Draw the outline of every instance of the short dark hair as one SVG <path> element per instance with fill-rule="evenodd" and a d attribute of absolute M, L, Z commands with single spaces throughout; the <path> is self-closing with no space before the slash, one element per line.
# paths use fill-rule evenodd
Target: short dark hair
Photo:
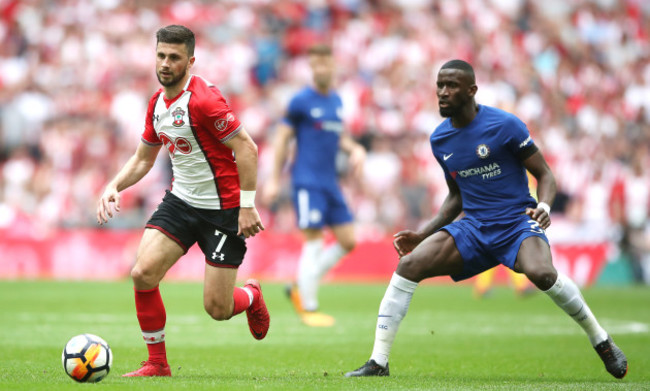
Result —
<path fill-rule="evenodd" d="M 328 55 L 326 56 L 332 55 L 332 49 L 329 45 L 321 43 L 313 45 L 308 48 L 308 55 Z"/>
<path fill-rule="evenodd" d="M 159 29 L 156 33 L 157 45 L 159 42 L 175 44 L 185 44 L 189 57 L 194 56 L 195 41 L 195 37 L 193 32 L 185 26 L 177 25 L 170 25 Z"/>
<path fill-rule="evenodd" d="M 455 69 L 460 70 L 466 73 L 471 77 L 471 81 L 475 84 L 475 75 L 473 67 L 467 62 L 459 59 L 455 59 L 447 62 L 440 68 L 442 69 Z"/>

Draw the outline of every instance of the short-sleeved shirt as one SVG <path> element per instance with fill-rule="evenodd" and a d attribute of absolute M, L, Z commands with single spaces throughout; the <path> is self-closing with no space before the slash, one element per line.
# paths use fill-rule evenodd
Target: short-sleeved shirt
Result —
<path fill-rule="evenodd" d="M 294 187 L 305 187 L 318 189 L 338 187 L 336 168 L 336 156 L 339 149 L 340 136 L 343 130 L 342 115 L 342 100 L 336 92 L 331 91 L 326 95 L 322 94 L 310 87 L 306 87 L 295 95 L 290 102 L 284 122 L 294 130 L 297 143 L 297 154 L 292 167 L 292 180 Z"/>
<path fill-rule="evenodd" d="M 210 209 L 227 209 L 239 206 L 240 194 L 239 176 L 233 152 L 224 143 L 239 133 L 242 127 L 239 121 L 232 112 L 221 93 L 215 86 L 196 75 L 192 75 L 181 93 L 173 99 L 165 99 L 162 88 L 156 92 L 149 101 L 142 141 L 150 145 L 164 145 L 170 156 L 173 170 L 172 193 L 179 198 L 195 208 Z"/>
<path fill-rule="evenodd" d="M 479 104 L 477 115 L 470 124 L 462 128 L 454 128 L 448 118 L 436 128 L 430 139 L 433 154 L 443 169 L 447 180 L 455 180 L 460 190 L 464 210 L 467 215 L 480 220 L 490 220 L 522 214 L 527 207 L 535 207 L 536 201 L 530 194 L 525 166 L 521 161 L 534 150 L 534 144 L 529 132 L 524 123 L 515 116 L 499 109 Z"/>

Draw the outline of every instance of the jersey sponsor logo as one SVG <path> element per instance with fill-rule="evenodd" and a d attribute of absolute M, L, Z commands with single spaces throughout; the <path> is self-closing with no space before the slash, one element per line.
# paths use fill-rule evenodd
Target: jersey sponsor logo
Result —
<path fill-rule="evenodd" d="M 490 151 L 489 147 L 485 144 L 481 144 L 477 146 L 476 151 L 477 154 L 479 158 L 484 159 L 488 157 L 490 153 Z"/>
<path fill-rule="evenodd" d="M 528 136 L 524 141 L 519 144 L 519 148 L 523 148 L 525 147 L 532 141 L 531 136 Z"/>
<path fill-rule="evenodd" d="M 175 146 L 177 150 L 184 154 L 188 154 L 192 151 L 192 147 L 189 141 L 182 137 L 180 137 L 175 140 Z"/>
<path fill-rule="evenodd" d="M 186 139 L 182 137 L 179 137 L 174 140 L 165 133 L 162 132 L 158 134 L 159 138 L 167 149 L 171 158 L 174 158 L 175 154 L 177 151 L 183 154 L 189 154 L 192 150 L 192 146 L 190 142 Z"/>
<path fill-rule="evenodd" d="M 443 156 L 443 160 L 445 161 L 449 159 L 453 154 L 452 152 L 451 154 L 447 154 L 449 155 L 445 154 Z"/>
<path fill-rule="evenodd" d="M 456 175 L 460 175 L 463 178 L 479 175 L 485 180 L 499 175 L 502 173 L 501 169 L 498 163 L 491 163 L 491 164 L 480 167 L 471 168 L 464 170 L 457 171 L 452 173 L 452 177 L 456 178 Z"/>
<path fill-rule="evenodd" d="M 174 119 L 174 120 L 172 124 L 173 126 L 178 127 L 183 126 L 185 123 L 183 119 L 185 112 L 182 108 L 178 107 L 171 113 Z"/>
<path fill-rule="evenodd" d="M 343 130 L 343 126 L 342 122 L 336 121 L 319 121 L 321 122 L 316 122 L 314 126 L 316 130 L 330 131 L 328 132 L 341 133 Z"/>
<path fill-rule="evenodd" d="M 214 122 L 214 126 L 217 131 L 221 132 L 227 129 L 228 126 L 230 122 L 234 121 L 235 119 L 234 115 L 231 113 L 227 113 L 226 117 L 221 119 L 219 119 Z"/>

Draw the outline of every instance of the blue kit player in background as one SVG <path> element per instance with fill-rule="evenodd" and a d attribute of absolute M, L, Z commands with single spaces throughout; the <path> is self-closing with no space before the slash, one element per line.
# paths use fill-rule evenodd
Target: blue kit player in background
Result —
<path fill-rule="evenodd" d="M 265 199 L 271 204 L 279 194 L 282 169 L 289 156 L 290 141 L 295 138 L 295 157 L 291 170 L 293 202 L 297 213 L 297 221 L 305 239 L 299 261 L 296 283 L 288 288 L 288 293 L 296 310 L 305 324 L 317 327 L 328 327 L 334 324 L 334 318 L 318 311 L 318 287 L 321 279 L 343 256 L 355 247 L 353 218 L 346 204 L 339 186 L 336 168 L 336 159 L 339 149 L 349 154 L 349 164 L 353 172 L 360 177 L 366 150 L 343 131 L 341 98 L 332 88 L 334 73 L 334 61 L 331 48 L 323 43 L 311 47 L 308 52 L 309 63 L 313 73 L 314 86 L 306 87 L 297 93 L 290 102 L 283 122 L 278 126 L 273 144 L 275 154 L 272 175 L 265 187 Z M 324 226 L 329 226 L 336 239 L 336 243 L 324 248 L 323 231 Z"/>
<path fill-rule="evenodd" d="M 369 360 L 357 370 L 347 373 L 346 377 L 363 376 L 389 376 L 388 356 L 400 323 L 406 314 L 413 294 L 419 282 L 426 278 L 449 275 L 456 281 L 468 278 L 500 264 L 525 275 L 583 328 L 609 373 L 618 378 L 623 378 L 627 372 L 627 358 L 598 323 L 574 282 L 553 267 L 548 240 L 544 231 L 551 223 L 549 213 L 556 194 L 555 179 L 543 156 L 534 143 L 524 123 L 513 115 L 498 109 L 477 104 L 474 99 L 477 89 L 474 72 L 470 64 L 460 60 L 452 60 L 443 65 L 437 76 L 437 92 L 440 114 L 447 119 L 438 126 L 431 136 L 432 151 L 446 175 L 449 192 L 437 215 L 420 231 L 402 231 L 395 235 L 394 245 L 401 259 L 380 305 L 373 351 Z M 526 169 L 538 180 L 537 192 L 539 203 L 530 195 Z M 462 210 L 467 215 L 454 222 Z"/>

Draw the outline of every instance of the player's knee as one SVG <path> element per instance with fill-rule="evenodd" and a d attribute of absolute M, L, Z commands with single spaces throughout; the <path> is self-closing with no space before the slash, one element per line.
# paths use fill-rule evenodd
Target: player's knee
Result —
<path fill-rule="evenodd" d="M 396 270 L 397 274 L 411 281 L 418 282 L 426 278 L 425 271 L 420 263 L 417 259 L 413 254 L 409 254 L 402 257 L 400 261 Z"/>
<path fill-rule="evenodd" d="M 205 310 L 213 319 L 218 321 L 227 320 L 232 316 L 233 308 L 232 303 L 228 304 L 217 301 L 205 301 L 204 306 Z"/>
<path fill-rule="evenodd" d="M 131 277 L 137 289 L 148 289 L 153 288 L 159 284 L 160 279 L 153 271 L 138 264 L 131 269 Z"/>
<path fill-rule="evenodd" d="M 545 291 L 551 288 L 557 279 L 557 271 L 553 268 L 538 268 L 535 270 L 529 271 L 526 275 L 530 281 L 540 289 Z"/>
<path fill-rule="evenodd" d="M 346 254 L 352 251 L 356 246 L 356 240 L 352 239 L 350 239 L 339 243 L 341 244 L 340 245 L 343 250 Z"/>

